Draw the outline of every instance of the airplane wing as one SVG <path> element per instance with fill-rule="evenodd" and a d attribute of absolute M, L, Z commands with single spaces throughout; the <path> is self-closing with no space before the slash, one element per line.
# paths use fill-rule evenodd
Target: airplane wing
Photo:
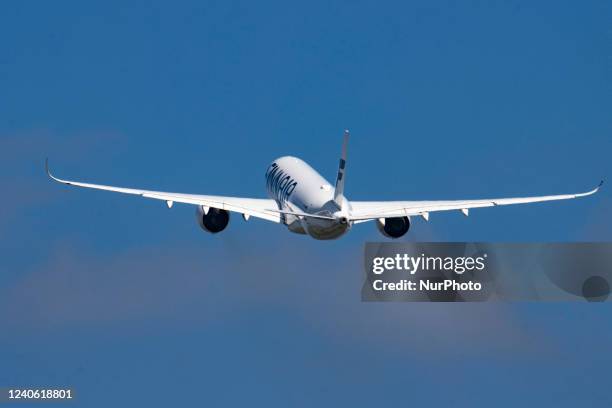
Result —
<path fill-rule="evenodd" d="M 55 181 L 68 185 L 127 194 L 136 195 L 143 197 L 165 201 L 168 207 L 172 206 L 174 202 L 198 205 L 226 210 L 243 214 L 247 218 L 251 216 L 278 223 L 281 223 L 281 214 L 270 209 L 279 208 L 273 199 L 260 199 L 233 197 L 187 194 L 135 189 L 87 183 L 61 179 L 54 176 L 50 173 L 47 159 L 46 166 L 46 171 L 48 176 Z"/>
<path fill-rule="evenodd" d="M 475 200 L 431 201 L 391 201 L 367 202 L 351 201 L 352 212 L 351 219 L 356 222 L 363 222 L 374 219 L 381 218 L 387 218 L 419 215 L 428 221 L 430 212 L 442 211 L 461 210 L 464 215 L 468 216 L 468 210 L 472 208 L 491 207 L 496 206 L 539 202 L 570 199 L 591 195 L 597 192 L 603 183 L 602 180 L 599 185 L 594 189 L 584 193 L 557 195 L 510 198 L 479 199 Z"/>

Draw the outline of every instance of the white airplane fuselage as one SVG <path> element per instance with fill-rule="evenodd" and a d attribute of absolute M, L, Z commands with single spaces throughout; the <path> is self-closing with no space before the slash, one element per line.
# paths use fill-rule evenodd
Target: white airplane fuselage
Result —
<path fill-rule="evenodd" d="M 327 216 L 335 219 L 321 219 L 288 214 L 283 214 L 284 222 L 290 231 L 302 234 L 307 234 L 316 239 L 325 240 L 338 238 L 347 232 L 351 226 L 348 212 L 350 205 L 346 198 L 341 197 L 342 207 L 334 201 L 334 187 L 314 169 L 301 159 L 290 156 L 285 156 L 275 160 L 268 168 L 266 172 L 266 187 L 268 195 L 271 199 L 275 200 L 280 210 Z"/>

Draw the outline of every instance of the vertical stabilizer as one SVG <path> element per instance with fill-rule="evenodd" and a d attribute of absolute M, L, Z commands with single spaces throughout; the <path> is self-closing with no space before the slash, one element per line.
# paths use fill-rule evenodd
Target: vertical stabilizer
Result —
<path fill-rule="evenodd" d="M 339 206 L 337 207 L 342 208 L 343 199 L 344 195 L 345 175 L 345 170 L 347 155 L 347 148 L 349 137 L 349 131 L 345 130 L 343 139 L 343 143 L 341 155 L 337 177 L 335 187 L 334 198 L 334 202 Z"/>

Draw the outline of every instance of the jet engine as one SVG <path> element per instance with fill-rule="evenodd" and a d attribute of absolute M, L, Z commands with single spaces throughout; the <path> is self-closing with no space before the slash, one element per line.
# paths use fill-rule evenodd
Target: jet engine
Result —
<path fill-rule="evenodd" d="M 211 208 L 202 206 L 198 206 L 196 210 L 196 217 L 199 225 L 202 229 L 211 233 L 216 233 L 220 232 L 226 228 L 229 222 L 230 216 L 229 212 L 223 209 Z"/>
<path fill-rule="evenodd" d="M 376 220 L 376 224 L 379 231 L 385 236 L 389 238 L 398 238 L 402 236 L 407 233 L 410 227 L 410 218 L 406 216 L 402 217 L 380 218 Z"/>

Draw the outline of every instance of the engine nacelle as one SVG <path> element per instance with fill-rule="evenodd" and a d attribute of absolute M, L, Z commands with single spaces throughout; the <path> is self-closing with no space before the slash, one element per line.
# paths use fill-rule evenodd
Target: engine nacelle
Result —
<path fill-rule="evenodd" d="M 210 207 L 206 212 L 204 206 L 198 206 L 196 210 L 196 216 L 199 226 L 204 230 L 211 233 L 216 233 L 220 232 L 226 228 L 229 223 L 230 215 L 228 211 Z"/>
<path fill-rule="evenodd" d="M 389 238 L 398 238 L 402 236 L 407 233 L 410 227 L 410 218 L 406 216 L 402 217 L 386 218 L 380 218 L 376 220 L 376 224 L 379 231 L 385 236 Z"/>

